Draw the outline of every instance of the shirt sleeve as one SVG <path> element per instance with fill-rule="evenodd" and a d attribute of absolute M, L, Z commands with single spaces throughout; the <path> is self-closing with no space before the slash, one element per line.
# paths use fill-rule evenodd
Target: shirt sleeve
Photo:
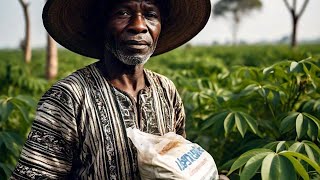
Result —
<path fill-rule="evenodd" d="M 186 138 L 185 125 L 185 121 L 186 117 L 184 107 L 183 102 L 181 98 L 177 89 L 176 88 L 174 83 L 166 77 L 161 75 L 160 76 L 165 83 L 162 83 L 162 85 L 166 84 L 167 93 L 168 93 L 170 100 L 172 103 L 174 111 L 174 126 L 176 134 L 178 134 Z"/>
<path fill-rule="evenodd" d="M 174 102 L 174 106 L 176 121 L 175 129 L 177 134 L 178 134 L 186 138 L 185 125 L 185 115 L 184 106 L 179 94 L 177 90 L 175 90 Z"/>
<path fill-rule="evenodd" d="M 50 90 L 46 92 L 39 102 L 35 118 L 30 132 L 22 150 L 19 160 L 14 170 L 10 179 L 65 179 L 68 175 L 72 167 L 73 159 L 77 143 L 77 128 L 75 114 L 75 102 L 66 89 L 60 86 L 53 86 Z"/>

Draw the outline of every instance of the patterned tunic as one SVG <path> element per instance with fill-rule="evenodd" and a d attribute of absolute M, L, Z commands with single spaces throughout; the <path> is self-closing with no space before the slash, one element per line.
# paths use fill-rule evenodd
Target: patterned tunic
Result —
<path fill-rule="evenodd" d="M 97 67 L 101 64 L 97 62 L 73 73 L 65 79 L 59 81 L 46 92 L 39 102 L 35 119 L 30 133 L 21 153 L 19 161 L 10 179 L 108 179 L 116 180 L 139 179 L 139 175 L 135 148 L 126 135 L 126 128 L 134 126 L 145 132 L 160 135 L 170 131 L 185 135 L 185 116 L 182 102 L 173 83 L 165 77 L 148 70 L 143 70 L 149 85 L 140 91 L 136 101 L 126 93 L 112 86 L 103 76 Z"/>

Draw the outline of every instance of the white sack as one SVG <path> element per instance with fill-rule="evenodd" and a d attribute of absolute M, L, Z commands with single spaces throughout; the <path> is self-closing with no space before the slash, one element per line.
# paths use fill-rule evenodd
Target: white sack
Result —
<path fill-rule="evenodd" d="M 137 149 L 138 155 L 138 161 L 139 169 L 142 180 L 161 179 L 197 180 L 207 180 L 218 179 L 218 172 L 214 161 L 210 154 L 203 149 L 197 144 L 191 142 L 178 135 L 173 132 L 170 132 L 162 136 L 158 136 L 142 132 L 135 128 L 127 128 L 127 134 Z"/>

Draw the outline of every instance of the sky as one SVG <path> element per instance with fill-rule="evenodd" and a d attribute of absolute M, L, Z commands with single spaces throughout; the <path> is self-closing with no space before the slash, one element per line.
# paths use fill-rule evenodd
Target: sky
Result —
<path fill-rule="evenodd" d="M 238 38 L 249 43 L 254 43 L 262 41 L 275 41 L 291 34 L 291 18 L 289 13 L 284 4 L 283 0 L 262 0 L 263 5 L 262 10 L 254 11 L 247 16 L 243 17 L 238 34 Z M 14 48 L 19 47 L 19 43 L 24 37 L 24 20 L 22 8 L 17 0 L 0 0 L 0 48 Z M 213 42 L 224 43 L 230 42 L 232 38 L 231 33 L 231 24 L 230 19 L 213 17 L 212 14 L 206 26 L 197 36 L 192 39 L 189 43 L 194 44 L 212 44 Z M 299 22 L 297 38 L 300 40 L 308 40 L 320 38 L 320 20 L 316 20 L 320 17 L 320 0 L 310 0 L 305 12 L 302 16 Z M 45 0 L 29 0 L 30 4 L 31 26 L 31 44 L 33 48 L 44 47 L 46 43 L 46 32 L 42 23 L 41 15 Z M 211 0 L 212 5 L 219 0 Z M 297 0 L 300 6 L 303 0 Z"/>

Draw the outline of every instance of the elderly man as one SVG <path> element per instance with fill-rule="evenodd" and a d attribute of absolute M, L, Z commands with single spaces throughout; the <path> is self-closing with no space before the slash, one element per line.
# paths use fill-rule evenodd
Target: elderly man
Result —
<path fill-rule="evenodd" d="M 43 11 L 43 21 L 48 32 L 58 43 L 70 50 L 82 55 L 98 59 L 99 61 L 75 72 L 69 76 L 53 85 L 43 96 L 39 102 L 35 119 L 30 133 L 21 153 L 21 157 L 10 179 L 139 179 L 135 149 L 126 134 L 126 128 L 135 127 L 145 132 L 160 135 L 172 131 L 185 137 L 185 116 L 182 101 L 173 83 L 165 77 L 154 72 L 144 69 L 144 65 L 151 56 L 161 54 L 177 47 L 191 39 L 205 26 L 210 14 L 210 0 L 48 0 Z"/>

